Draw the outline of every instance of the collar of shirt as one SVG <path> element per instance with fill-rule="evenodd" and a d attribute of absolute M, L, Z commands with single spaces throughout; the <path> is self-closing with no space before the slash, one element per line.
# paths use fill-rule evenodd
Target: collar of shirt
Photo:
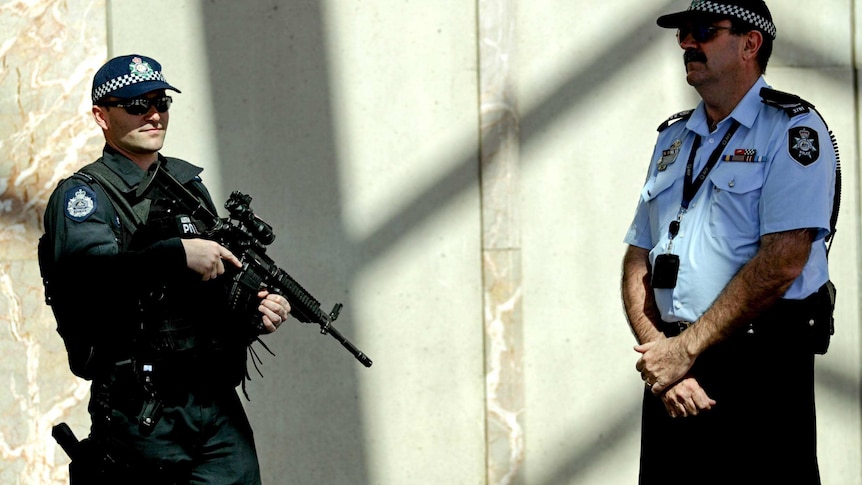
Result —
<path fill-rule="evenodd" d="M 103 162 L 114 172 L 131 188 L 135 188 L 147 174 L 140 167 L 112 147 L 106 144 L 103 153 Z M 159 154 L 160 163 L 179 181 L 184 184 L 199 175 L 203 169 L 182 160 L 165 157 Z"/>
<path fill-rule="evenodd" d="M 717 126 L 721 127 L 725 125 L 730 118 L 736 119 L 743 126 L 750 129 L 753 125 L 763 104 L 760 94 L 761 87 L 770 87 L 762 76 L 761 76 L 750 89 L 730 114 L 729 116 L 719 122 Z M 687 129 L 702 136 L 706 136 L 710 135 L 704 102 L 701 101 L 690 118 L 686 122 Z"/>
<path fill-rule="evenodd" d="M 103 153 L 103 162 L 131 188 L 138 185 L 145 175 L 145 172 L 133 162 L 109 145 L 106 144 Z"/>

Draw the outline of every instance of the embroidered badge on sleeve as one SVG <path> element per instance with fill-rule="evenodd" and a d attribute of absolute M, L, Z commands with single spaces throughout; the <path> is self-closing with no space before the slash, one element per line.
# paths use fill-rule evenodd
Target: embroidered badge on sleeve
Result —
<path fill-rule="evenodd" d="M 65 213 L 70 219 L 77 222 L 84 222 L 88 217 L 94 213 L 97 207 L 97 196 L 91 188 L 85 185 L 80 185 L 67 190 L 65 194 L 66 208 Z"/>
<path fill-rule="evenodd" d="M 818 135 L 816 131 L 807 127 L 802 126 L 789 129 L 788 140 L 789 152 L 792 158 L 803 166 L 807 166 L 815 162 L 819 157 L 819 150 Z"/>

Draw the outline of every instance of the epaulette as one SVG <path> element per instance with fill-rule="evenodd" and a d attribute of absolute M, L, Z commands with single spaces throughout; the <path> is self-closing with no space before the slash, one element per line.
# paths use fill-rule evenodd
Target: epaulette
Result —
<path fill-rule="evenodd" d="M 694 111 L 694 109 L 690 109 L 676 113 L 663 122 L 662 124 L 658 126 L 657 131 L 662 132 L 674 123 L 679 120 L 687 120 L 691 115 Z"/>
<path fill-rule="evenodd" d="M 814 108 L 814 105 L 796 95 L 763 87 L 760 91 L 760 95 L 764 104 L 775 107 L 784 111 L 790 118 L 800 115 L 808 113 Z"/>
<path fill-rule="evenodd" d="M 77 171 L 72 174 L 67 178 L 77 178 L 82 180 L 87 183 L 92 185 L 92 184 L 97 182 L 95 178 L 90 175 L 86 173 L 81 171 Z M 61 183 L 67 179 L 64 179 L 59 182 Z"/>

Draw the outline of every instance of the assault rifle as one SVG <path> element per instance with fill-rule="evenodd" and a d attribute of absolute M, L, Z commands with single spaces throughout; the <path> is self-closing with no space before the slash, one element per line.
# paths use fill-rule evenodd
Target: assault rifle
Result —
<path fill-rule="evenodd" d="M 262 289 L 285 296 L 291 307 L 290 315 L 301 322 L 318 324 L 322 335 L 330 335 L 343 345 L 350 353 L 366 367 L 371 367 L 372 361 L 331 325 L 337 318 L 343 305 L 338 302 L 329 313 L 321 310 L 319 302 L 266 254 L 266 247 L 274 241 L 275 235 L 271 226 L 256 216 L 250 207 L 251 197 L 237 191 L 232 192 L 225 205 L 231 217 L 222 219 L 215 214 L 158 163 L 154 170 L 140 183 L 136 194 L 139 198 L 154 187 L 184 214 L 206 226 L 200 235 L 204 238 L 217 242 L 232 252 L 243 263 L 241 268 L 226 268 L 226 275 L 229 279 L 228 294 L 231 308 L 247 315 L 258 314 L 259 299 L 256 294 Z M 190 233 L 198 232 L 192 226 Z"/>

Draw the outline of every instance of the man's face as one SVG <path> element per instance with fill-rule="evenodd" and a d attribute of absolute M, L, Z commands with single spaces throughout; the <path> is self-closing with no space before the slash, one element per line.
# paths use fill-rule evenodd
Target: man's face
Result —
<path fill-rule="evenodd" d="M 103 129 L 107 143 L 126 155 L 144 156 L 153 155 L 159 151 L 163 146 L 169 119 L 169 111 L 159 112 L 152 104 L 144 114 L 135 115 L 128 113 L 124 107 L 94 106 L 93 111 L 97 122 Z M 165 90 L 161 89 L 144 94 L 140 98 L 154 100 L 165 96 Z M 128 101 L 114 98 L 108 98 L 108 102 L 117 101 Z"/>
<path fill-rule="evenodd" d="M 741 37 L 731 32 L 731 22 L 726 20 L 701 24 L 686 25 L 680 28 L 678 33 L 680 46 L 685 52 L 683 56 L 686 69 L 688 83 L 695 88 L 707 83 L 716 82 L 722 78 L 732 74 L 740 59 Z"/>

